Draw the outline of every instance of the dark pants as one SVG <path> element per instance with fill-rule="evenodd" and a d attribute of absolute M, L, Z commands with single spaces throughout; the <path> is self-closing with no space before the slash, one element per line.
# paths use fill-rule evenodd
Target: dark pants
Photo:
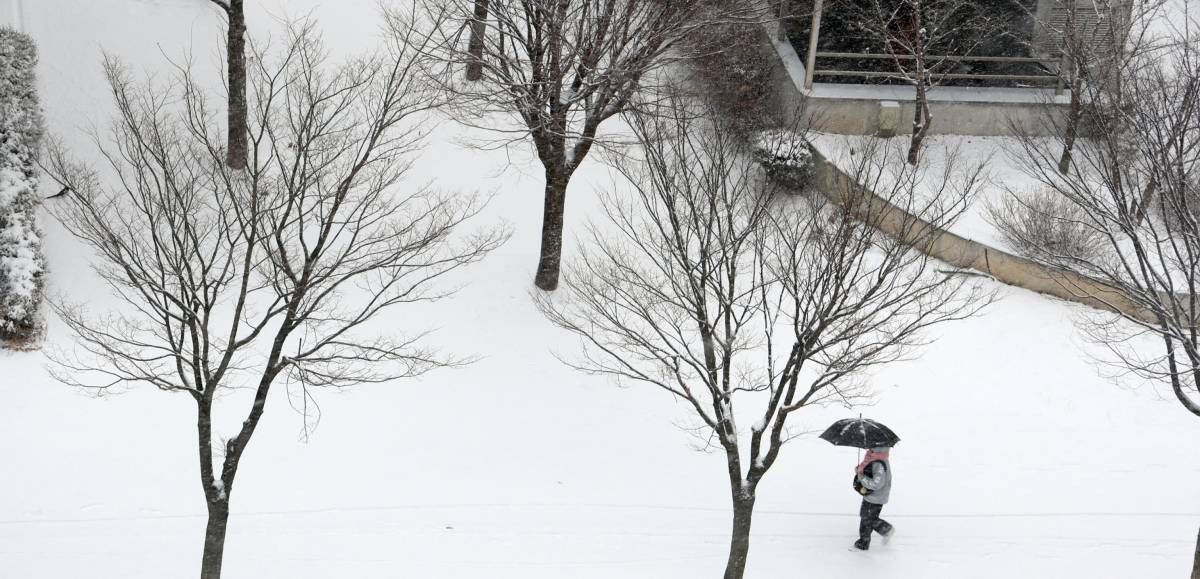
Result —
<path fill-rule="evenodd" d="M 870 545 L 872 531 L 885 535 L 891 532 L 892 526 L 887 522 L 880 518 L 883 505 L 871 503 L 864 500 L 860 509 L 859 541 L 855 544 L 860 548 L 865 549 Z"/>

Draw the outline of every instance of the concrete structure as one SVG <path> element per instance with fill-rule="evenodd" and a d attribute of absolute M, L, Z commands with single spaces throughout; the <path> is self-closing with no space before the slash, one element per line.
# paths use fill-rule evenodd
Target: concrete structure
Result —
<path fill-rule="evenodd" d="M 1149 323 L 1156 322 L 1153 315 L 1120 289 L 1075 272 L 1042 264 L 940 229 L 881 198 L 815 150 L 813 188 L 829 201 L 840 206 L 879 231 L 953 267 L 978 272 L 1000 282 L 1105 311 L 1116 312 Z M 767 35 L 779 58 L 772 72 L 774 105 L 788 125 L 796 120 L 793 115 L 801 112 L 809 123 L 826 132 L 863 135 L 903 133 L 912 114 L 912 88 L 874 85 L 835 85 L 815 84 L 812 89 L 804 89 L 805 66 L 788 40 L 773 27 Z M 939 88 L 934 104 L 935 132 L 972 135 L 1005 135 L 1015 126 L 1035 133 L 1046 128 L 1047 113 L 1053 114 L 1067 101 L 1050 90 Z"/>
<path fill-rule="evenodd" d="M 779 59 L 773 75 L 774 91 L 781 114 L 789 120 L 798 110 L 805 115 L 806 124 L 816 130 L 837 134 L 890 136 L 908 134 L 911 130 L 916 89 L 909 86 L 817 83 L 805 90 L 806 67 L 790 43 L 779 39 L 778 35 L 772 32 L 769 36 Z M 934 121 L 931 126 L 931 134 L 998 136 L 1010 134 L 1014 126 L 1033 134 L 1051 134 L 1052 117 L 1064 114 L 1069 99 L 1051 89 L 939 87 L 929 94 Z"/>
<path fill-rule="evenodd" d="M 802 108 L 808 125 L 816 130 L 839 134 L 893 136 L 910 133 L 914 113 L 915 87 L 899 85 L 826 83 L 814 81 L 813 68 L 816 62 L 823 0 L 816 0 L 808 45 L 809 53 L 801 58 L 780 27 L 773 26 L 768 35 L 779 57 L 774 87 L 780 98 L 779 105 L 787 116 Z M 1056 74 L 1051 72 L 1042 77 L 1044 88 L 961 87 L 940 86 L 928 93 L 934 118 L 931 126 L 931 134 L 994 136 L 1011 134 L 1014 128 L 1029 134 L 1048 135 L 1056 132 L 1053 128 L 1070 102 L 1061 82 L 1055 84 Z M 1058 42 L 1056 33 L 1044 23 L 1054 25 L 1063 19 L 1060 0 L 1038 0 L 1036 18 L 1027 34 L 1034 42 L 1037 56 L 1011 60 L 1024 61 L 1054 62 L 1058 57 L 1052 48 Z M 1095 0 L 1076 0 L 1091 6 Z"/>

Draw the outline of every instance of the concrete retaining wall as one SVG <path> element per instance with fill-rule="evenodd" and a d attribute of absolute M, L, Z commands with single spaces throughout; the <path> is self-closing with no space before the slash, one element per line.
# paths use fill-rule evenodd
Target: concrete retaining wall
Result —
<path fill-rule="evenodd" d="M 818 153 L 814 155 L 816 189 L 829 200 L 845 208 L 858 218 L 890 236 L 952 266 L 981 272 L 1003 283 L 1108 311 L 1120 312 L 1150 323 L 1156 322 L 1152 316 L 1121 291 L 1075 272 L 1051 267 L 1002 251 L 933 226 L 897 207 L 863 187 L 834 164 Z"/>
<path fill-rule="evenodd" d="M 1047 122 L 1046 113 L 1061 115 L 1066 111 L 1057 104 L 1042 104 L 1031 102 L 1009 102 L 957 101 L 945 98 L 935 91 L 930 106 L 933 118 L 930 128 L 930 134 L 989 136 L 1012 135 L 1014 125 L 1024 134 L 1043 136 L 1052 134 L 1053 123 Z M 809 96 L 806 105 L 807 125 L 816 131 L 848 135 L 875 135 L 886 136 L 911 134 L 915 103 L 913 98 L 889 100 L 885 97 L 871 99 L 818 96 Z M 881 112 L 890 105 L 899 122 L 886 122 Z M 819 87 L 813 92 L 819 94 L 823 87 Z"/>

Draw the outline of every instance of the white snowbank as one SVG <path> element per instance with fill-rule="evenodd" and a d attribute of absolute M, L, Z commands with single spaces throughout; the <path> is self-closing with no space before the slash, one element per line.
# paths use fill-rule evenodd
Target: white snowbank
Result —
<path fill-rule="evenodd" d="M 431 579 L 677 579 L 719 576 L 727 551 L 729 491 L 723 456 L 690 451 L 693 439 L 674 425 L 690 411 L 647 389 L 621 389 L 563 367 L 552 353 L 571 346 L 541 318 L 528 299 L 539 233 L 541 178 L 528 155 L 460 148 L 452 138 L 479 136 L 442 122 L 416 167 L 440 188 L 497 192 L 487 218 L 514 224 L 514 238 L 470 273 L 474 281 L 452 300 L 387 323 L 441 327 L 435 338 L 455 352 L 484 356 L 463 370 L 432 374 L 418 383 L 359 388 L 345 395 L 318 393 L 323 423 L 307 444 L 298 443 L 300 423 L 279 391 L 238 474 L 224 568 L 227 579 L 389 578 L 400 575 Z M 1200 422 L 1182 412 L 1167 392 L 1123 390 L 1098 378 L 1070 322 L 1074 307 L 1006 288 L 1003 300 L 979 318 L 946 327 L 918 360 L 890 367 L 871 378 L 879 398 L 863 413 L 886 423 L 904 438 L 893 456 L 897 484 L 884 515 L 902 531 L 893 543 L 865 554 L 846 551 L 856 532 L 859 497 L 849 488 L 855 453 L 806 436 L 792 444 L 760 489 L 747 577 L 948 579 L 1184 577 L 1188 570 L 1200 511 L 1164 482 L 1200 479 L 1200 463 L 1192 459 Z M 189 399 L 144 389 L 98 401 L 50 381 L 37 354 L 0 354 L 0 465 L 0 568 L 5 576 L 33 579 L 73 577 L 168 579 L 195 577 L 205 521 L 196 465 L 194 408 Z M 83 152 L 89 143 L 81 128 L 108 118 L 97 47 L 104 46 L 134 66 L 160 71 L 187 45 L 202 66 L 217 66 L 218 15 L 207 0 L 25 0 L 27 23 L 43 49 L 42 91 L 50 126 Z M 337 50 L 360 46 L 375 28 L 375 0 L 258 0 L 247 3 L 253 30 L 270 29 L 270 14 L 313 13 Z M 89 256 L 56 225 L 47 222 L 46 250 L 55 266 L 49 284 L 98 308 L 110 307 L 88 269 Z M 613 187 L 608 169 L 591 161 L 582 167 L 568 198 L 567 256 L 599 189 Z M 815 432 L 860 410 L 806 409 L 797 426 Z"/>

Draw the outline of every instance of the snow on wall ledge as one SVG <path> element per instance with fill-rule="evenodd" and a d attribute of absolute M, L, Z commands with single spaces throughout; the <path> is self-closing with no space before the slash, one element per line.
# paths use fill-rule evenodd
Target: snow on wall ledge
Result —
<path fill-rule="evenodd" d="M 44 286 L 45 261 L 41 249 L 41 233 L 36 220 L 38 199 L 35 193 L 36 173 L 36 157 L 44 126 L 35 87 L 36 46 L 31 38 L 10 28 L 0 27 L 0 344 L 11 346 L 27 345 L 36 339 L 41 327 L 39 311 Z"/>

